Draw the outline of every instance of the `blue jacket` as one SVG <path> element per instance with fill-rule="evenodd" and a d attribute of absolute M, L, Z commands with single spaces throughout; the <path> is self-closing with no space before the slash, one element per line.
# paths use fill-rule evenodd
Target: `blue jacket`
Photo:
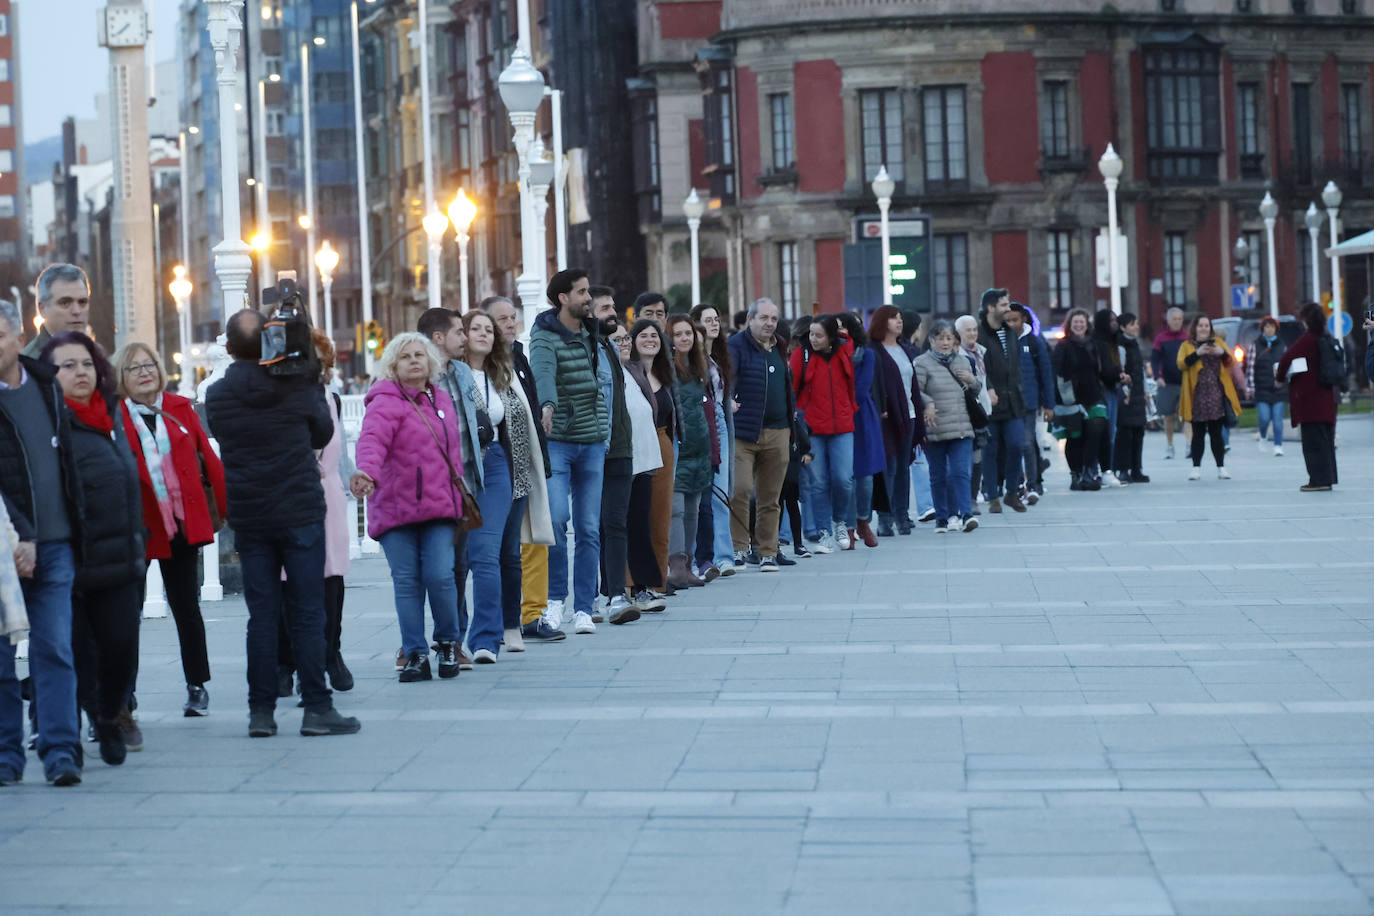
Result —
<path fill-rule="evenodd" d="M 782 384 L 786 393 L 788 417 L 795 413 L 795 400 L 787 361 L 784 354 L 781 378 L 769 379 L 767 356 L 746 327 L 729 338 L 728 345 L 735 372 L 733 397 L 741 406 L 734 416 L 735 438 L 749 442 L 758 442 L 762 432 L 767 386 L 771 384 Z"/>
<path fill-rule="evenodd" d="M 465 362 L 450 359 L 436 383 L 442 389 L 447 393 L 458 410 L 457 424 L 459 428 L 462 460 L 465 479 L 476 484 L 475 490 L 480 491 L 484 485 L 484 474 L 481 448 L 478 436 L 477 406 L 479 397 L 474 376 L 470 368 Z"/>
<path fill-rule="evenodd" d="M 1049 348 L 1041 336 L 1034 333 L 1021 335 L 1019 341 L 1021 352 L 1020 368 L 1022 380 L 1022 390 L 1027 412 L 1033 412 L 1040 409 L 1053 407 L 1055 402 L 1055 392 L 1054 373 Z"/>

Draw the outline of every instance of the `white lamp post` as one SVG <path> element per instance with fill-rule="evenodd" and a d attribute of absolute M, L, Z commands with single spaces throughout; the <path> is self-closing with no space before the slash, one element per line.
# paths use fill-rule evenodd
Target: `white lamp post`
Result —
<path fill-rule="evenodd" d="M 258 228 L 250 240 L 250 245 L 257 254 L 258 268 L 258 287 L 271 286 L 273 279 L 270 253 L 271 235 L 271 220 L 268 201 L 268 181 L 270 170 L 267 159 L 265 100 L 267 80 L 258 80 L 257 85 L 257 173 L 254 177 L 254 187 L 256 203 Z"/>
<path fill-rule="evenodd" d="M 359 264 L 361 279 L 362 319 L 365 325 L 373 320 L 373 311 L 370 266 L 370 249 L 367 210 L 368 206 L 366 186 L 361 81 L 358 3 L 354 0 L 351 4 L 350 16 L 352 40 L 352 63 L 356 181 L 359 245 Z M 364 348 L 365 370 L 370 377 L 373 373 L 374 355 L 371 350 Z"/>
<path fill-rule="evenodd" d="M 235 95 L 238 77 L 238 55 L 242 30 L 242 0 L 204 0 L 207 11 L 207 31 L 216 57 L 220 143 L 222 210 L 222 241 L 213 248 L 215 269 L 222 293 L 222 317 L 224 321 L 247 304 L 247 286 L 253 267 L 249 247 L 241 238 L 237 129 L 234 120 Z"/>
<path fill-rule="evenodd" d="M 704 203 L 699 197 L 696 191 L 693 187 L 683 204 L 683 212 L 687 220 L 690 233 L 691 281 L 691 300 L 690 307 L 694 307 L 701 302 L 700 279 L 699 231 L 702 216 L 705 209 Z M 884 209 L 884 221 L 886 218 L 886 209 Z"/>
<path fill-rule="evenodd" d="M 431 223 L 436 214 L 439 221 L 443 221 L 443 216 L 438 210 L 434 195 L 433 160 L 429 75 L 429 47 L 427 25 L 427 7 L 430 0 L 418 0 L 418 23 L 419 69 L 421 104 L 421 125 L 425 216 L 422 222 L 430 239 L 428 263 L 428 292 L 429 308 L 441 307 L 441 248 L 435 232 L 431 230 Z M 442 235 L 442 226 L 437 234 Z"/>
<path fill-rule="evenodd" d="M 1269 301 L 1269 313 L 1276 320 L 1279 315 L 1276 274 L 1275 241 L 1275 224 L 1279 207 L 1267 190 L 1259 208 L 1266 230 L 1267 276 L 1266 296 Z"/>
<path fill-rule="evenodd" d="M 889 212 L 892 196 L 895 190 L 895 183 L 890 177 L 883 163 L 871 184 L 871 188 L 875 194 L 880 212 L 881 232 L 882 286 L 883 304 L 892 305 L 890 249 Z"/>
<path fill-rule="evenodd" d="M 308 253 L 315 250 L 316 215 L 314 195 L 313 135 L 311 111 L 311 81 L 309 73 L 309 44 L 302 43 L 300 50 L 302 82 L 301 89 L 303 124 L 303 142 L 305 214 L 298 222 L 306 232 L 308 306 L 312 324 L 317 327 L 321 326 L 315 279 L 315 266 Z"/>
<path fill-rule="evenodd" d="M 332 311 L 332 276 L 340 261 L 340 254 L 331 244 L 328 240 L 324 240 L 314 256 L 314 261 L 320 273 L 324 295 L 324 330 L 327 337 L 333 342 L 334 330 Z"/>
<path fill-rule="evenodd" d="M 562 127 L 562 90 L 546 89 L 545 93 L 550 97 L 551 105 L 553 152 L 555 170 L 554 193 L 556 253 L 556 266 L 559 271 L 567 269 L 567 218 L 566 183 L 568 168 L 565 160 Z"/>
<path fill-rule="evenodd" d="M 448 208 L 448 217 L 454 228 L 459 254 L 460 298 L 460 310 L 465 315 L 469 309 L 468 248 L 470 226 L 476 217 L 476 204 L 466 194 L 462 188 Z"/>
<path fill-rule="evenodd" d="M 1330 244 L 1333 248 L 1338 243 L 1337 215 L 1343 199 L 1342 193 L 1333 181 L 1328 181 L 1322 192 L 1322 199 L 1328 213 L 1329 223 Z M 1335 328 L 1339 331 L 1342 326 L 1342 304 L 1339 258 L 1333 255 L 1330 259 L 1331 264 L 1333 319 Z"/>
<path fill-rule="evenodd" d="M 531 64 L 528 47 L 528 11 L 523 2 L 517 2 L 520 18 L 520 41 L 510 63 L 500 75 L 498 85 L 502 100 L 507 107 L 514 132 L 513 140 L 518 153 L 521 202 L 522 273 L 517 279 L 517 293 L 520 300 L 526 332 L 533 328 L 534 321 L 542 305 L 542 294 L 533 216 L 532 195 L 529 188 L 531 176 L 530 152 L 533 145 L 536 112 L 543 98 L 544 81 L 541 73 Z"/>
<path fill-rule="evenodd" d="M 533 214 L 532 247 L 536 253 L 535 270 L 541 290 L 547 284 L 547 230 L 548 192 L 555 179 L 555 163 L 547 157 L 541 136 L 536 135 L 530 153 L 530 177 L 529 181 Z"/>
<path fill-rule="evenodd" d="M 187 331 L 189 312 L 189 300 L 194 286 L 186 275 L 186 268 L 182 265 L 175 265 L 173 269 L 174 278 L 169 284 L 169 291 L 173 297 L 177 308 L 178 326 L 178 349 L 182 354 L 186 353 L 189 337 Z M 181 368 L 181 377 L 178 389 L 180 395 L 194 399 L 194 387 L 188 377 L 188 366 L 190 361 L 183 357 Z"/>
<path fill-rule="evenodd" d="M 1117 250 L 1118 222 L 1116 193 L 1124 164 L 1110 142 L 1098 162 L 1099 170 L 1103 177 L 1105 187 L 1108 193 L 1108 216 L 1109 224 L 1108 247 L 1108 272 L 1110 287 L 1110 300 L 1113 313 L 1118 315 L 1122 314 L 1121 286 L 1118 275 Z"/>
<path fill-rule="evenodd" d="M 1321 286 L 1319 264 L 1320 259 L 1318 237 L 1325 221 L 1314 204 L 1310 202 L 1305 215 L 1305 224 L 1309 234 L 1311 255 L 1310 260 L 1311 288 L 1311 301 L 1319 303 L 1321 295 Z"/>
<path fill-rule="evenodd" d="M 442 252 L 442 238 L 448 226 L 448 219 L 434 206 L 422 219 L 422 225 L 428 240 L 428 262 L 429 266 L 428 285 L 430 308 L 441 307 L 439 264 Z"/>

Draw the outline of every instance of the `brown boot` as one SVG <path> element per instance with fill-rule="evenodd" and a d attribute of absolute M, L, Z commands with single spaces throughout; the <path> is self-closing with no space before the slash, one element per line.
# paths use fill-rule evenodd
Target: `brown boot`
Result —
<path fill-rule="evenodd" d="M 878 540 L 871 528 L 868 519 L 862 519 L 857 522 L 856 532 L 866 546 L 872 548 L 878 546 Z M 851 543 L 855 540 L 851 534 Z"/>
<path fill-rule="evenodd" d="M 858 539 L 856 529 L 848 529 L 849 539 L 849 543 L 848 550 L 853 550 L 857 547 Z"/>
<path fill-rule="evenodd" d="M 683 588 L 704 586 L 705 582 L 693 574 L 688 564 L 687 555 L 683 554 L 674 554 L 669 557 L 669 567 L 668 584 L 675 588 Z"/>

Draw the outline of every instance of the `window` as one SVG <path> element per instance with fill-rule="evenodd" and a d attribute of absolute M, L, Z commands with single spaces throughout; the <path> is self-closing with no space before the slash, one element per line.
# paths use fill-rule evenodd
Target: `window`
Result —
<path fill-rule="evenodd" d="M 945 315 L 966 312 L 970 306 L 968 287 L 968 247 L 967 236 L 962 234 L 938 234 L 933 236 L 933 258 L 934 302 L 936 314 Z"/>
<path fill-rule="evenodd" d="M 1312 156 L 1311 133 L 1313 127 L 1311 107 L 1311 85 L 1304 83 L 1294 83 L 1291 88 L 1292 92 L 1293 164 L 1296 180 L 1302 184 L 1312 184 Z"/>
<path fill-rule="evenodd" d="M 286 115 L 284 110 L 280 109 L 270 109 L 265 112 L 265 130 L 266 136 L 273 137 L 284 135 L 286 130 Z"/>
<path fill-rule="evenodd" d="M 8 173 L 14 171 L 14 155 L 12 150 L 0 150 L 0 173 Z"/>
<path fill-rule="evenodd" d="M 797 243 L 793 242 L 784 242 L 777 245 L 779 269 L 779 287 L 780 295 L 778 301 L 783 317 L 795 317 L 799 312 Z"/>
<path fill-rule="evenodd" d="M 16 217 L 16 199 L 14 195 L 0 195 L 0 218 L 8 219 Z"/>
<path fill-rule="evenodd" d="M 736 194 L 733 152 L 733 106 L 731 61 L 726 52 L 715 49 L 699 51 L 696 67 L 702 91 L 707 163 L 702 173 L 708 178 L 711 195 L 725 203 L 733 203 Z"/>
<path fill-rule="evenodd" d="M 1357 84 L 1342 84 L 1341 89 L 1341 126 L 1342 154 L 1347 170 L 1352 177 L 1359 174 L 1363 156 L 1362 143 L 1361 86 Z"/>
<path fill-rule="evenodd" d="M 772 168 L 776 171 L 789 170 L 795 161 L 793 143 L 792 112 L 792 101 L 789 93 L 778 93 L 769 95 L 772 147 Z"/>
<path fill-rule="evenodd" d="M 1221 122 L 1218 86 L 1219 56 L 1214 46 L 1196 40 L 1190 43 L 1147 47 L 1145 54 L 1145 72 L 1148 169 L 1151 180 L 1168 182 L 1191 183 L 1214 181 L 1218 177 L 1217 160 L 1221 147 L 1219 126 Z"/>
<path fill-rule="evenodd" d="M 637 80 L 632 82 L 630 94 L 631 138 L 634 167 L 634 185 L 638 203 L 638 218 L 641 223 L 655 222 L 661 219 L 660 164 L 657 130 L 657 107 L 656 90 L 651 82 Z M 688 181 L 695 186 L 697 176 L 691 175 Z"/>
<path fill-rule="evenodd" d="M 900 182 L 904 179 L 904 161 L 902 112 L 900 96 L 896 88 L 860 90 L 859 96 L 861 121 L 862 157 L 866 184 L 875 178 L 881 166 L 886 166 L 890 179 Z"/>
<path fill-rule="evenodd" d="M 0 59 L 0 81 L 8 81 L 11 79 L 10 68 L 10 63 L 9 59 Z"/>
<path fill-rule="evenodd" d="M 1242 178 L 1262 178 L 1263 154 L 1260 143 L 1259 122 L 1260 88 L 1258 83 L 1241 83 L 1237 85 L 1236 98 L 1237 109 L 1236 118 L 1240 174 Z"/>
<path fill-rule="evenodd" d="M 4 104 L 0 106 L 0 127 L 8 127 L 12 126 L 12 105 Z"/>
<path fill-rule="evenodd" d="M 1045 159 L 1067 159 L 1070 155 L 1069 84 L 1065 81 L 1048 81 L 1043 84 L 1043 95 L 1041 131 L 1042 154 Z"/>
<path fill-rule="evenodd" d="M 1320 299 L 1320 296 L 1312 296 L 1313 284 L 1313 279 L 1312 249 L 1309 238 L 1299 237 L 1296 245 L 1299 262 L 1299 284 L 1296 301 L 1301 302 Z"/>
<path fill-rule="evenodd" d="M 926 190 L 961 189 L 967 186 L 965 95 L 963 86 L 930 87 L 923 91 L 925 168 Z"/>
<path fill-rule="evenodd" d="M 1071 232 L 1055 230 L 1047 234 L 1047 275 L 1049 283 L 1050 309 L 1068 309 L 1073 307 L 1071 247 Z"/>
<path fill-rule="evenodd" d="M 9 27 L 9 13 L 0 13 L 0 37 L 9 36 L 10 32 Z"/>
<path fill-rule="evenodd" d="M 1166 233 L 1164 243 L 1165 296 L 1168 306 L 1186 306 L 1186 239 L 1184 233 Z"/>

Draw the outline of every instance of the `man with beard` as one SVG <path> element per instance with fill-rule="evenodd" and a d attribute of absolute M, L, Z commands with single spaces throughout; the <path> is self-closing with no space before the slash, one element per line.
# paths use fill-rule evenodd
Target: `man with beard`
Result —
<path fill-rule="evenodd" d="M 624 374 L 620 369 L 619 356 L 609 338 L 619 326 L 613 288 L 605 286 L 591 286 L 592 306 L 600 347 L 598 371 L 603 398 L 609 409 L 609 431 L 602 483 L 601 508 L 601 573 L 602 593 L 609 598 L 605 617 L 611 624 L 623 624 L 639 618 L 641 611 L 627 600 L 625 586 L 628 552 L 627 524 L 633 471 L 631 425 L 625 399 Z"/>
<path fill-rule="evenodd" d="M 592 617 L 600 567 L 599 515 L 609 426 L 609 408 L 599 381 L 599 365 L 606 357 L 586 321 L 590 312 L 591 296 L 586 271 L 574 268 L 557 272 L 550 280 L 546 292 L 553 307 L 537 316 L 530 338 L 530 361 L 534 372 L 543 429 L 547 433 L 551 475 L 548 488 L 555 543 L 549 557 L 549 602 L 545 617 L 554 629 L 560 625 L 569 588 L 566 524 L 572 517 L 575 539 L 572 581 L 574 633 L 587 635 L 596 632 Z"/>

